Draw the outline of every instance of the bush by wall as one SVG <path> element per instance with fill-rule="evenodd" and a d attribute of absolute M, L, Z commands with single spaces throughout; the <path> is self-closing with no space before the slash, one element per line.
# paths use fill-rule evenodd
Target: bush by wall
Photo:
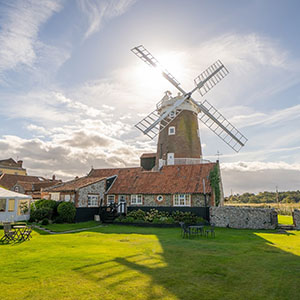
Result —
<path fill-rule="evenodd" d="M 170 214 L 169 212 L 165 211 L 159 211 L 155 209 L 150 209 L 150 211 L 146 212 L 140 209 L 129 212 L 126 217 L 122 216 L 115 219 L 116 222 L 135 223 L 142 223 L 165 224 L 173 224 L 181 222 L 184 222 L 188 224 L 192 224 L 201 223 L 205 222 L 203 218 L 197 217 L 194 213 L 188 212 L 176 211 Z"/>
<path fill-rule="evenodd" d="M 76 209 L 73 203 L 69 202 L 63 202 L 58 205 L 57 211 L 59 215 L 58 218 L 60 222 L 65 222 L 70 223 L 74 222 L 75 217 L 76 213 Z"/>
<path fill-rule="evenodd" d="M 47 207 L 43 207 L 31 211 L 30 217 L 30 221 L 33 222 L 38 222 L 46 218 L 49 219 L 51 219 L 53 212 L 53 210 L 51 208 Z"/>

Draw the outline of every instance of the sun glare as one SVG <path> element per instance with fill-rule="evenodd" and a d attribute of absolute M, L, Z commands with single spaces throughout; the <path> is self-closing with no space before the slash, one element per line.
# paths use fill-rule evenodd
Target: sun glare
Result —
<path fill-rule="evenodd" d="M 160 69 L 149 66 L 145 63 L 141 62 L 137 65 L 135 72 L 136 82 L 146 90 L 154 89 L 160 91 L 162 95 L 167 90 L 173 91 L 173 94 L 177 92 L 176 88 L 163 77 L 160 73 Z M 182 76 L 184 68 L 183 67 L 183 63 L 180 58 L 181 54 L 179 53 L 171 52 L 155 56 L 163 68 L 170 72 L 180 83 Z"/>

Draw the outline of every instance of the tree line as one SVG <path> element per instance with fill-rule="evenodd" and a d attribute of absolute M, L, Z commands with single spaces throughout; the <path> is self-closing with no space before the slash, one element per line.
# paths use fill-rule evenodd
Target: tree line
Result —
<path fill-rule="evenodd" d="M 298 189 L 297 191 L 275 192 L 266 192 L 268 191 L 257 193 L 259 194 L 250 193 L 236 194 L 226 197 L 225 196 L 225 201 L 235 203 L 289 203 L 299 203 L 300 201 L 300 192 Z"/>

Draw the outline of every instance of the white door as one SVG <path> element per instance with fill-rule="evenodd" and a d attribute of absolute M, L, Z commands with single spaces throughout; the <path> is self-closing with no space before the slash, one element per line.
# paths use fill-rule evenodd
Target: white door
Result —
<path fill-rule="evenodd" d="M 124 195 L 119 195 L 118 200 L 118 213 L 122 213 L 122 214 L 126 213 L 126 196 Z"/>
<path fill-rule="evenodd" d="M 168 153 L 167 156 L 167 165 L 174 165 L 174 153 Z"/>

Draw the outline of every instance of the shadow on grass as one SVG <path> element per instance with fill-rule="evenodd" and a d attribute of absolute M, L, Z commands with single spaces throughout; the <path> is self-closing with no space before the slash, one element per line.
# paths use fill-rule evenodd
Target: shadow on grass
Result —
<path fill-rule="evenodd" d="M 137 228 L 113 225 L 90 232 L 112 235 L 118 234 L 123 237 L 115 242 L 120 242 L 120 251 L 118 256 L 111 259 L 91 264 L 85 264 L 73 269 L 89 280 L 105 285 L 114 291 L 118 289 L 129 299 L 132 295 L 134 286 L 138 294 L 143 289 L 143 295 L 136 294 L 136 299 L 290 299 L 298 299 L 300 288 L 299 282 L 300 274 L 300 248 L 296 245 L 300 240 L 300 234 L 288 233 L 277 235 L 275 231 L 260 231 L 225 229 L 216 228 L 216 238 L 208 238 L 202 237 L 191 239 L 182 239 L 180 235 L 180 229 Z M 139 235 L 143 237 L 142 243 L 150 243 L 150 250 L 142 246 L 139 253 L 132 255 L 122 255 L 122 248 L 129 247 L 131 243 L 137 243 L 136 247 L 141 247 L 136 241 Z M 154 235 L 162 250 L 151 251 L 151 243 Z M 295 254 L 288 252 L 288 243 L 292 240 L 295 244 Z M 129 242 L 128 246 L 123 242 Z"/>

